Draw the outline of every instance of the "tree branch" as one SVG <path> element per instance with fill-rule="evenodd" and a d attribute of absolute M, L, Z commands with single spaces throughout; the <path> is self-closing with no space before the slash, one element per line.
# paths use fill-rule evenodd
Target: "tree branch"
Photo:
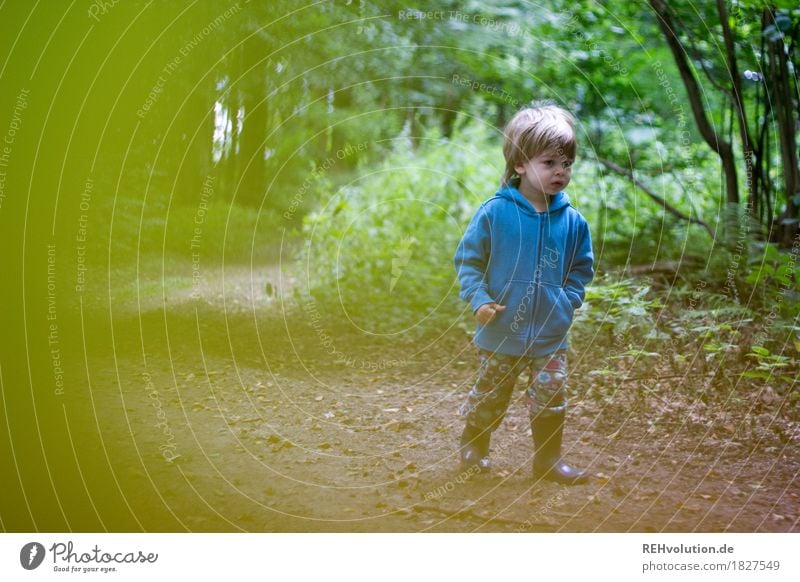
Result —
<path fill-rule="evenodd" d="M 701 219 L 688 215 L 671 205 L 663 198 L 654 192 L 648 186 L 643 183 L 630 171 L 608 160 L 598 157 L 594 158 L 604 166 L 614 172 L 631 180 L 635 186 L 640 189 L 666 211 L 680 219 L 693 224 L 698 224 L 704 228 L 712 239 L 714 238 L 714 233 L 708 224 Z"/>
<path fill-rule="evenodd" d="M 673 12 L 673 16 L 678 25 L 685 31 L 687 31 L 686 37 L 688 41 L 691 51 L 693 59 L 699 64 L 705 75 L 712 85 L 725 95 L 733 103 L 735 103 L 734 93 L 726 87 L 722 86 L 713 76 L 711 72 L 706 65 L 702 53 L 697 47 L 692 37 L 688 32 L 688 27 L 684 25 L 680 18 L 675 14 Z"/>

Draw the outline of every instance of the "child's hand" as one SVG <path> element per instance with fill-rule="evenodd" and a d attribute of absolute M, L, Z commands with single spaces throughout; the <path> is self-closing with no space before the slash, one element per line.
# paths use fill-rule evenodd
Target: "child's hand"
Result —
<path fill-rule="evenodd" d="M 488 303 L 480 306 L 474 315 L 480 324 L 485 325 L 491 322 L 495 318 L 498 313 L 505 311 L 506 307 L 495 303 Z"/>

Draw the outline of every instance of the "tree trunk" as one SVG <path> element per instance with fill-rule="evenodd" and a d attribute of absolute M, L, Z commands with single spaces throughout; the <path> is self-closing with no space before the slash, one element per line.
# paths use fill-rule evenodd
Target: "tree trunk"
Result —
<path fill-rule="evenodd" d="M 728 14 L 723 0 L 716 0 L 717 7 L 723 34 L 727 63 L 733 89 L 732 93 L 734 109 L 738 124 L 744 159 L 747 179 L 746 184 L 748 191 L 748 200 L 752 203 L 756 196 L 756 185 L 753 179 L 753 150 L 755 146 L 750 134 L 743 95 L 740 74 L 738 68 L 733 33 L 729 25 Z"/>
<path fill-rule="evenodd" d="M 266 96 L 266 77 L 263 59 L 267 52 L 262 39 L 253 35 L 244 42 L 242 63 L 243 72 L 241 80 L 242 102 L 244 106 L 244 116 L 240 136 L 239 165 L 242 169 L 236 199 L 248 204 L 259 204 L 265 189 L 265 165 L 264 154 L 266 142 L 268 115 Z"/>
<path fill-rule="evenodd" d="M 185 83 L 183 91 L 192 91 L 177 116 L 168 136 L 179 154 L 173 162 L 177 164 L 174 196 L 176 200 L 182 203 L 196 204 L 200 197 L 205 181 L 214 174 L 214 166 L 212 156 L 214 125 L 213 105 L 216 98 L 213 75 L 209 74 L 193 87 L 189 83 L 195 83 L 195 76 L 188 76 L 179 80 Z"/>
<path fill-rule="evenodd" d="M 664 0 L 650 0 L 650 4 L 657 16 L 658 23 L 672 53 L 686 90 L 697 127 L 706 143 L 719 155 L 725 176 L 727 203 L 739 204 L 737 172 L 731 144 L 723 139 L 714 130 L 706 115 L 703 105 L 701 89 L 688 61 L 685 49 L 676 34 L 672 17 Z"/>
<path fill-rule="evenodd" d="M 796 132 L 797 122 L 795 118 L 795 102 L 791 76 L 789 70 L 785 44 L 782 37 L 774 41 L 767 40 L 770 63 L 770 84 L 773 90 L 771 101 L 777 117 L 777 126 L 784 182 L 787 201 L 785 211 L 779 215 L 776 238 L 783 245 L 788 246 L 798 231 L 798 209 L 794 199 L 800 192 L 800 170 L 798 166 Z M 775 26 L 774 12 L 769 12 L 767 22 L 771 25 Z"/>
<path fill-rule="evenodd" d="M 231 125 L 230 141 L 227 145 L 227 154 L 220 160 L 223 167 L 222 175 L 223 188 L 230 200 L 236 188 L 239 175 L 239 155 L 241 128 L 239 123 L 238 112 L 241 106 L 242 88 L 240 84 L 235 82 L 242 74 L 242 49 L 241 45 L 231 52 L 231 61 L 228 70 L 229 86 L 226 94 L 222 100 L 223 107 L 227 108 Z"/>

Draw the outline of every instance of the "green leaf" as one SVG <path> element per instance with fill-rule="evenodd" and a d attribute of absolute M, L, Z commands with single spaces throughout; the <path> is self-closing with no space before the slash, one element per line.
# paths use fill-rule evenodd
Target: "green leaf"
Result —
<path fill-rule="evenodd" d="M 771 376 L 769 373 L 761 371 L 747 371 L 740 374 L 741 377 L 759 379 L 766 379 Z"/>

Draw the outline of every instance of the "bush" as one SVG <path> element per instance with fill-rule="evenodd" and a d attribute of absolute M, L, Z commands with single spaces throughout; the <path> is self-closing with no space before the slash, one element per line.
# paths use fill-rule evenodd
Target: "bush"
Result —
<path fill-rule="evenodd" d="M 457 300 L 458 284 L 452 257 L 466 225 L 481 203 L 496 191 L 502 169 L 502 154 L 488 127 L 458 124 L 450 140 L 432 131 L 420 137 L 402 135 L 395 140 L 383 163 L 376 168 L 361 167 L 360 178 L 335 189 L 324 183 L 320 184 L 320 208 L 305 218 L 304 233 L 307 241 L 299 263 L 305 271 L 299 278 L 309 283 L 298 292 L 310 294 L 317 301 L 325 304 L 329 313 L 350 319 L 357 326 L 379 333 L 425 328 L 425 321 L 454 318 L 466 306 Z"/>

